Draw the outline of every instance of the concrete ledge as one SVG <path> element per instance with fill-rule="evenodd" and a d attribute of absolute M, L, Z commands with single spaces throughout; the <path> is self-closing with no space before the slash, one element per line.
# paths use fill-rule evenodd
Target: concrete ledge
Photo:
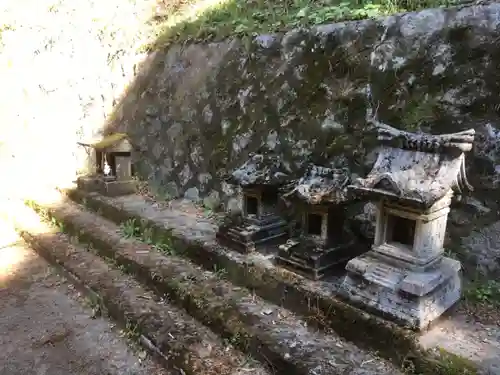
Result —
<path fill-rule="evenodd" d="M 196 237 L 186 235 L 184 228 L 178 226 L 175 220 L 168 221 L 168 217 L 177 217 L 182 214 L 174 209 L 156 210 L 157 219 L 153 213 L 140 205 L 135 206 L 124 204 L 123 200 L 115 200 L 95 194 L 87 194 L 77 190 L 65 190 L 64 194 L 116 223 L 121 223 L 134 219 L 150 232 L 153 238 L 169 237 L 177 252 L 207 269 L 223 269 L 227 271 L 226 277 L 233 283 L 250 289 L 261 297 L 274 302 L 304 316 L 310 324 L 329 330 L 333 329 L 338 334 L 362 347 L 374 349 L 381 355 L 397 364 L 408 363 L 419 373 L 449 374 L 450 367 L 460 367 L 460 374 L 475 374 L 474 365 L 466 359 L 442 350 L 425 350 L 418 344 L 418 337 L 415 332 L 400 327 L 386 320 L 373 316 L 346 303 L 332 295 L 332 287 L 327 283 L 310 281 L 273 265 L 259 257 L 238 254 L 220 246 L 204 232 L 198 231 Z M 169 216 L 164 211 L 171 211 Z"/>
<path fill-rule="evenodd" d="M 103 195 L 111 197 L 119 196 L 123 195 L 134 194 L 137 190 L 137 181 L 133 180 L 123 181 L 105 181 L 101 180 L 99 183 L 99 190 Z"/>
<path fill-rule="evenodd" d="M 255 373 L 259 375 L 271 375 L 270 371 L 255 361 L 251 363 L 246 355 L 223 344 L 215 334 L 179 309 L 166 302 L 159 301 L 153 293 L 144 288 L 136 281 L 108 264 L 98 256 L 90 252 L 88 248 L 75 244 L 69 237 L 59 232 L 52 226 L 43 223 L 35 212 L 21 205 L 9 211 L 9 216 L 24 239 L 45 258 L 54 264 L 61 266 L 72 279 L 85 287 L 88 293 L 99 299 L 111 317 L 130 328 L 134 326 L 134 333 L 139 335 L 140 342 L 157 356 L 161 356 L 168 367 L 182 369 L 186 375 L 216 375 L 220 374 L 237 375 L 247 372 Z"/>
<path fill-rule="evenodd" d="M 83 191 L 90 192 L 98 192 L 106 196 L 112 197 L 124 195 L 133 194 L 137 191 L 138 184 L 136 180 L 129 180 L 125 181 L 115 180 L 106 181 L 101 178 L 89 176 L 82 176 L 77 179 L 77 184 L 79 188 Z"/>
<path fill-rule="evenodd" d="M 64 225 L 65 230 L 78 235 L 79 239 L 90 242 L 102 255 L 114 259 L 161 294 L 166 293 L 172 301 L 182 306 L 195 318 L 218 332 L 240 348 L 251 353 L 255 357 L 269 362 L 278 373 L 332 375 L 339 374 L 396 374 L 400 373 L 395 367 L 333 334 L 327 335 L 309 330 L 306 323 L 296 318 L 292 313 L 278 306 L 270 304 L 241 287 L 235 287 L 215 274 L 196 267 L 184 259 L 174 256 L 165 256 L 146 244 L 121 237 L 118 226 L 105 219 L 83 210 L 73 203 L 59 203 L 55 205 L 46 205 L 30 202 L 36 209 L 47 214 Z"/>

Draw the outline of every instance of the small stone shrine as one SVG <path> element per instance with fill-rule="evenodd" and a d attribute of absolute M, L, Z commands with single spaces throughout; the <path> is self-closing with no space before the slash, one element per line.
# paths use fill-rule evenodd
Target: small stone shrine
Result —
<path fill-rule="evenodd" d="M 310 165 L 303 177 L 291 185 L 289 191 L 283 194 L 283 199 L 289 199 L 293 204 L 297 204 L 297 210 L 300 216 L 301 228 L 299 236 L 290 238 L 286 243 L 279 246 L 276 262 L 288 269 L 304 275 L 314 280 L 318 280 L 325 276 L 332 267 L 346 262 L 356 255 L 351 236 L 344 230 L 345 207 L 350 201 L 347 195 L 347 187 L 350 182 L 350 177 L 347 169 L 333 169 L 314 165 Z"/>
<path fill-rule="evenodd" d="M 461 293 L 460 262 L 444 256 L 443 246 L 450 203 L 452 198 L 472 189 L 466 178 L 465 169 L 465 153 L 471 150 L 475 133 L 473 129 L 453 134 L 439 135 L 417 134 L 401 131 L 384 124 L 378 123 L 378 138 L 382 145 L 372 170 L 366 178 L 358 180 L 348 187 L 350 192 L 378 202 L 374 243 L 371 250 L 349 261 L 346 267 L 348 273 L 340 289 L 354 303 L 374 311 L 378 311 L 404 325 L 419 329 L 425 328 L 459 300 Z"/>
<path fill-rule="evenodd" d="M 83 142 L 77 143 L 94 153 L 91 158 L 95 161 L 94 168 L 89 176 L 80 177 L 77 181 L 78 188 L 87 191 L 96 191 L 104 195 L 113 196 L 132 194 L 136 192 L 137 182 L 131 177 L 133 176 L 131 156 L 132 147 L 126 134 L 122 133 L 117 133 L 103 137 L 101 140 L 85 143 Z"/>
<path fill-rule="evenodd" d="M 257 154 L 251 154 L 246 162 L 232 173 L 228 180 L 229 183 L 240 186 L 242 190 L 242 214 L 236 217 L 227 217 L 225 223 L 221 225 L 216 235 L 217 239 L 222 243 L 235 250 L 245 253 L 251 252 L 260 247 L 278 243 L 286 240 L 288 226 L 286 221 L 277 213 L 277 209 L 279 188 L 287 182 L 290 171 L 281 161 L 280 157 L 270 152 L 265 152 Z"/>

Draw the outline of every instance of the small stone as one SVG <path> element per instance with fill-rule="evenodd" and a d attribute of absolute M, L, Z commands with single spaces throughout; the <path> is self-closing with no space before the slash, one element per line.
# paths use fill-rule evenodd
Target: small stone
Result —
<path fill-rule="evenodd" d="M 190 200 L 194 201 L 198 201 L 200 200 L 198 188 L 194 187 L 187 189 L 185 193 L 184 194 L 184 198 Z"/>
<path fill-rule="evenodd" d="M 254 39 L 256 43 L 260 48 L 267 49 L 274 47 L 276 47 L 277 43 L 279 40 L 275 35 L 263 34 L 265 35 L 260 35 L 256 37 Z"/>

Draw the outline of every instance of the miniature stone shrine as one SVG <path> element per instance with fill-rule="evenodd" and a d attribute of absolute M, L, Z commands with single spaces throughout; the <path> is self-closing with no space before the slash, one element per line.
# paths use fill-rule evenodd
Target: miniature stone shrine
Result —
<path fill-rule="evenodd" d="M 278 264 L 282 265 L 286 268 L 316 280 L 322 279 L 333 266 L 346 262 L 357 255 L 352 239 L 344 229 L 345 206 L 350 200 L 347 195 L 347 185 L 351 182 L 347 169 L 334 169 L 310 165 L 303 177 L 291 185 L 291 190 L 283 194 L 283 199 L 289 199 L 298 205 L 297 209 L 300 215 L 301 227 L 299 236 L 290 238 L 286 243 L 279 246 L 279 250 L 276 260 Z"/>
<path fill-rule="evenodd" d="M 251 154 L 248 160 L 232 173 L 227 182 L 240 186 L 242 190 L 242 214 L 234 218 L 228 217 L 225 224 L 221 225 L 216 235 L 219 241 L 238 251 L 245 253 L 253 251 L 260 247 L 286 240 L 287 233 L 287 221 L 277 214 L 278 193 L 280 188 L 287 180 L 290 172 L 280 160 L 279 156 L 267 152 L 256 154 Z"/>
<path fill-rule="evenodd" d="M 381 312 L 402 324 L 422 330 L 458 301 L 461 293 L 460 262 L 444 256 L 443 246 L 450 203 L 452 198 L 472 189 L 465 176 L 465 153 L 471 150 L 475 133 L 473 129 L 453 134 L 439 135 L 415 134 L 398 130 L 387 125 L 378 123 L 378 138 L 382 145 L 372 170 L 366 178 L 357 180 L 349 187 L 349 191 L 378 202 L 374 244 L 370 251 L 349 261 L 346 267 L 348 272 L 341 289 L 352 302 L 375 311 Z"/>
<path fill-rule="evenodd" d="M 93 157 L 95 164 L 91 174 L 88 176 L 80 177 L 77 181 L 78 188 L 87 191 L 96 191 L 108 196 L 114 196 L 132 194 L 136 192 L 137 183 L 133 178 L 131 155 L 132 147 L 126 134 L 122 133 L 116 133 L 105 137 L 97 141 L 78 144 L 90 149 L 94 153 Z"/>

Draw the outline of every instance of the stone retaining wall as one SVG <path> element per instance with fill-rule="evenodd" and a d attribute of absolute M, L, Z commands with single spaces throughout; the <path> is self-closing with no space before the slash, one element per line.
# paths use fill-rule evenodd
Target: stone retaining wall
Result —
<path fill-rule="evenodd" d="M 358 174 L 366 173 L 374 159 L 374 138 L 367 135 L 366 113 L 376 114 L 380 120 L 400 128 L 438 133 L 453 132 L 473 127 L 478 131 L 475 151 L 468 161 L 474 185 L 480 189 L 497 189 L 497 145 L 499 74 L 500 55 L 496 46 L 500 37 L 500 3 L 451 9 L 434 9 L 381 19 L 325 25 L 308 30 L 297 29 L 282 35 L 261 35 L 251 40 L 229 40 L 203 45 L 173 46 L 168 51 L 156 53 L 137 91 L 133 92 L 117 107 L 109 128 L 128 130 L 139 151 L 136 156 L 140 175 L 153 183 L 159 191 L 170 197 L 186 196 L 194 199 L 210 194 L 224 197 L 234 193 L 221 183 L 221 177 L 244 161 L 249 153 L 264 145 L 278 150 L 284 160 L 295 166 L 309 160 L 326 164 L 347 164 Z"/>
<path fill-rule="evenodd" d="M 213 209 L 221 202 L 226 209 L 238 209 L 237 190 L 221 181 L 223 176 L 246 160 L 248 154 L 263 145 L 276 150 L 284 161 L 296 168 L 309 161 L 325 165 L 348 165 L 354 174 L 365 175 L 375 160 L 374 140 L 366 121 L 367 115 L 375 115 L 379 120 L 402 129 L 435 133 L 455 132 L 470 128 L 477 130 L 474 149 L 467 157 L 467 172 L 475 190 L 474 195 L 465 199 L 450 215 L 447 248 L 464 260 L 467 273 L 475 274 L 478 266 L 482 271 L 495 272 L 499 269 L 496 249 L 481 250 L 478 258 L 476 246 L 461 243 L 460 239 L 497 220 L 499 168 L 498 128 L 500 83 L 498 42 L 500 35 L 500 3 L 449 9 L 434 9 L 380 19 L 325 25 L 307 30 L 298 28 L 283 35 L 261 35 L 251 40 L 227 40 L 215 43 L 178 46 L 153 54 L 134 87 L 117 107 L 109 123 L 108 130 L 118 129 L 128 131 L 138 151 L 134 157 L 140 177 L 149 181 L 159 196 L 168 199 L 183 197 L 197 201 L 203 199 L 206 206 Z M 359 218 L 369 224 L 372 218 L 363 213 Z"/>

